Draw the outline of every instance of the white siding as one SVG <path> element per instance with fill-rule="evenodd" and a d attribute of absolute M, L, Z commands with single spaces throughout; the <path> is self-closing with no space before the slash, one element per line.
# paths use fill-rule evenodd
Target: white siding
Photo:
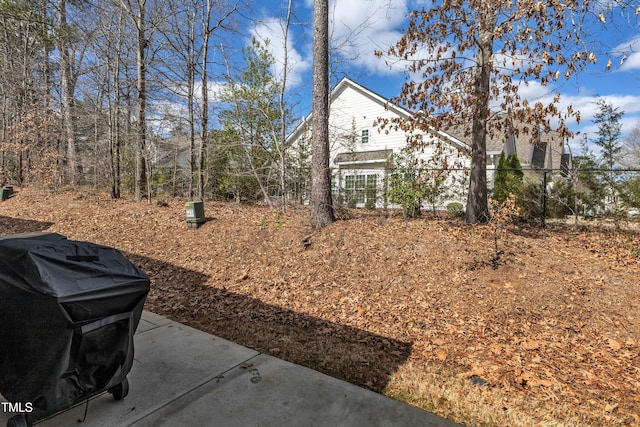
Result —
<path fill-rule="evenodd" d="M 330 118 L 329 122 L 331 143 L 331 167 L 337 153 L 355 151 L 371 151 L 388 149 L 399 150 L 406 145 L 406 135 L 402 132 L 390 130 L 388 133 L 374 126 L 374 122 L 379 118 L 393 118 L 397 116 L 375 100 L 350 86 L 346 86 L 331 103 Z M 361 144 L 361 133 L 363 129 L 369 130 L 369 143 Z"/>
<path fill-rule="evenodd" d="M 345 191 L 345 181 L 347 176 L 363 176 L 377 175 L 377 185 L 378 189 L 376 207 L 386 206 L 386 198 L 384 194 L 384 181 L 386 177 L 385 162 L 381 161 L 364 163 L 344 164 L 340 166 L 335 163 L 336 155 L 343 153 L 354 153 L 383 150 L 391 150 L 398 154 L 407 144 L 407 133 L 390 129 L 381 129 L 373 124 L 380 119 L 395 119 L 411 113 L 395 108 L 386 108 L 386 101 L 368 90 L 347 80 L 343 80 L 332 93 L 329 122 L 330 152 L 330 163 L 334 176 L 333 187 L 341 191 Z M 451 159 L 448 163 L 451 168 L 455 164 L 467 168 L 470 162 L 469 157 L 459 152 L 458 148 L 449 142 L 440 141 L 448 147 L 447 152 Z M 427 144 L 418 157 L 427 162 L 433 155 L 434 150 L 432 145 Z M 301 137 L 311 138 L 310 121 L 308 119 L 307 132 L 301 131 L 303 124 L 294 135 L 298 141 Z M 464 201 L 464 197 L 456 197 L 436 207 L 442 209 L 450 201 Z M 368 142 L 364 144 L 361 142 L 362 130 L 368 130 Z M 457 181 L 464 177 L 464 172 L 452 172 Z M 430 135 L 425 140 L 434 139 Z M 361 208 L 365 203 L 357 203 Z"/>

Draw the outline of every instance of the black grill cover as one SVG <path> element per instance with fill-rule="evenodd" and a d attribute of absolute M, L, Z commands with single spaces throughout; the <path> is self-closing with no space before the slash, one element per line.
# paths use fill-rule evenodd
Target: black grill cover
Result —
<path fill-rule="evenodd" d="M 115 249 L 86 242 L 29 238 L 5 238 L 0 240 L 0 393 L 11 402 L 32 402 L 37 409 L 50 413 L 64 409 L 93 394 L 109 388 L 121 382 L 129 371 L 133 362 L 133 336 L 139 322 L 150 283 L 147 275 Z"/>

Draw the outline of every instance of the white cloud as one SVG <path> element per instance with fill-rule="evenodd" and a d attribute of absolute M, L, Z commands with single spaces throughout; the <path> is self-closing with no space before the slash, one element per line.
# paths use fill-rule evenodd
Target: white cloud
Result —
<path fill-rule="evenodd" d="M 375 56 L 375 50 L 385 51 L 400 40 L 402 34 L 399 28 L 406 23 L 408 10 L 406 1 L 372 0 L 361 0 L 341 1 L 333 0 L 330 5 L 330 36 L 333 47 L 338 49 L 336 54 L 352 64 L 373 72 L 381 74 L 388 74 L 394 72 L 383 60 Z"/>
<path fill-rule="evenodd" d="M 598 99 L 603 99 L 625 113 L 620 120 L 621 128 L 621 138 L 624 139 L 629 132 L 640 122 L 640 95 L 625 95 L 614 94 L 605 96 L 587 95 L 567 95 L 561 98 L 561 105 L 565 110 L 569 104 L 576 110 L 580 112 L 580 124 L 573 120 L 568 123 L 570 129 L 580 134 L 570 142 L 573 150 L 573 154 L 579 154 L 579 145 L 585 138 L 589 143 L 596 138 L 598 130 L 597 126 L 593 121 L 595 116 L 599 111 L 597 104 Z M 589 144 L 592 150 L 597 151 L 593 144 Z"/>
<path fill-rule="evenodd" d="M 330 18 L 330 37 L 339 50 L 332 59 L 339 62 L 340 71 L 352 74 L 352 78 L 358 79 L 357 73 L 367 72 L 360 80 L 374 91 L 383 92 L 384 85 L 393 86 L 406 80 L 406 61 L 399 61 L 389 64 L 374 55 L 375 50 L 385 51 L 401 39 L 403 29 L 408 23 L 408 11 L 422 6 L 431 7 L 432 0 L 330 0 L 329 8 Z M 571 118 L 567 124 L 571 130 L 581 132 L 592 138 L 597 130 L 592 121 L 598 110 L 596 103 L 599 96 L 626 112 L 621 121 L 623 136 L 640 121 L 640 80 L 635 77 L 640 67 L 640 33 L 635 29 L 624 36 L 627 41 L 611 49 L 610 56 L 613 62 L 612 72 L 595 75 L 585 73 L 561 85 L 545 87 L 534 81 L 520 87 L 520 96 L 530 102 L 539 101 L 546 105 L 552 101 L 556 93 L 560 93 L 559 109 L 566 112 L 569 106 L 580 113 L 580 123 Z M 304 52 L 294 51 L 299 57 L 302 72 L 309 71 L 311 62 L 310 45 Z M 309 39 L 312 29 L 313 0 L 298 3 L 308 11 L 306 29 Z M 281 27 L 265 26 L 265 30 L 273 41 L 276 34 L 282 34 Z M 428 50 L 424 48 L 415 57 L 429 58 Z M 597 70 L 604 71 L 604 64 L 599 62 Z M 572 143 L 576 155 L 576 139 Z M 624 62 L 620 65 L 623 55 L 627 55 Z"/>
<path fill-rule="evenodd" d="M 334 28 L 338 36 L 347 36 L 361 28 L 365 34 L 370 34 L 382 30 L 387 30 L 391 28 L 395 28 L 404 23 L 407 11 L 407 2 L 403 0 L 391 2 L 388 0 L 352 0 L 350 1 L 332 1 L 330 8 L 330 14 L 334 22 Z"/>
<path fill-rule="evenodd" d="M 618 58 L 622 63 L 619 68 L 620 71 L 632 71 L 640 69 L 640 35 L 638 35 L 616 46 L 612 51 L 612 55 Z M 612 64 L 616 66 L 620 64 Z"/>
<path fill-rule="evenodd" d="M 566 120 L 567 127 L 578 134 L 569 143 L 574 155 L 580 154 L 580 144 L 585 137 L 589 143 L 595 138 L 598 130 L 597 126 L 593 122 L 594 117 L 599 111 L 597 100 L 602 99 L 625 113 L 620 120 L 622 139 L 640 122 L 640 95 L 609 94 L 600 96 L 592 91 L 588 90 L 580 91 L 576 94 L 570 94 L 565 91 L 543 86 L 538 81 L 531 81 L 527 84 L 521 83 L 519 87 L 519 95 L 531 103 L 540 102 L 544 105 L 550 104 L 558 92 L 560 96 L 557 106 L 560 111 L 566 113 L 570 107 L 575 112 L 579 113 L 580 121 L 574 116 Z M 495 101 L 492 106 L 498 109 L 499 102 Z M 552 125 L 557 121 L 552 120 Z"/>
<path fill-rule="evenodd" d="M 621 71 L 629 71 L 640 70 L 640 53 L 631 53 L 620 68 Z"/>
<path fill-rule="evenodd" d="M 223 88 L 226 86 L 226 83 L 222 81 L 209 81 L 207 85 L 207 94 L 209 102 L 217 102 L 220 100 Z M 195 83 L 195 87 L 194 88 L 197 100 L 202 102 L 202 81 L 200 81 Z"/>
<path fill-rule="evenodd" d="M 279 20 L 275 18 L 269 18 L 254 26 L 251 30 L 251 35 L 262 41 L 269 40 L 268 50 L 275 60 L 273 72 L 277 79 L 282 79 L 284 69 L 285 57 L 284 35 L 285 31 L 284 24 Z M 294 48 L 293 43 L 294 35 L 292 30 L 290 30 L 287 42 L 287 87 L 291 88 L 299 86 L 304 80 L 304 73 L 311 68 L 311 62 L 303 57 L 303 55 Z"/>
<path fill-rule="evenodd" d="M 376 49 L 385 51 L 399 40 L 402 34 L 399 28 L 405 24 L 408 11 L 407 0 L 355 0 L 345 1 L 331 0 L 329 5 L 330 35 L 332 47 L 338 49 L 332 53 L 337 62 L 347 63 L 347 68 L 351 69 L 355 66 L 376 74 L 389 75 L 405 69 L 405 64 L 395 64 L 392 68 L 374 54 Z M 284 30 L 282 22 L 276 18 L 265 18 L 251 29 L 250 34 L 261 40 L 270 39 L 269 49 L 275 60 L 274 72 L 277 77 L 282 74 L 284 58 Z M 311 45 L 305 53 L 296 49 L 294 41 L 299 35 L 296 28 L 292 28 L 289 35 L 288 46 L 288 85 L 291 89 L 304 83 L 304 75 L 311 69 L 312 61 Z M 308 9 L 310 23 L 313 15 L 313 1 L 307 0 L 304 4 Z M 303 11 L 297 10 L 298 15 Z M 311 32 L 311 25 L 307 28 Z"/>

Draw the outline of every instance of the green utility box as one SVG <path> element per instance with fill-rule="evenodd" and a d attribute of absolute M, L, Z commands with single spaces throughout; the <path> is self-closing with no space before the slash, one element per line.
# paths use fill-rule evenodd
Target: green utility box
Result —
<path fill-rule="evenodd" d="M 1 200 L 6 200 L 12 196 L 14 192 L 12 186 L 6 186 L 1 189 L 1 194 L 0 196 Z"/>
<path fill-rule="evenodd" d="M 191 201 L 185 203 L 186 217 L 186 221 L 189 228 L 192 229 L 198 228 L 199 226 L 205 222 L 204 207 L 204 203 L 201 201 Z"/>

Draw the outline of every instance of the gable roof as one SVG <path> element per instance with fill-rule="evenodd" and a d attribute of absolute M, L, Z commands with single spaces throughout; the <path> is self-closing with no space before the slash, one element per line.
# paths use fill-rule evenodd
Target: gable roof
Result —
<path fill-rule="evenodd" d="M 564 146 L 562 138 L 558 132 L 553 130 L 539 134 L 536 140 L 532 141 L 536 125 L 520 121 L 517 125 L 511 125 L 517 130 L 508 137 L 506 131 L 502 132 L 495 130 L 487 134 L 486 151 L 487 155 L 499 155 L 503 150 L 506 156 L 515 154 L 523 165 L 539 167 L 545 167 L 560 168 L 561 157 L 564 153 Z M 453 125 L 446 129 L 448 133 L 456 136 L 461 139 L 468 139 L 471 131 L 469 123 L 460 125 Z M 492 120 L 500 120 L 503 116 L 495 116 Z"/>
<path fill-rule="evenodd" d="M 335 86 L 330 95 L 330 104 L 348 88 L 352 89 L 381 106 L 387 110 L 392 112 L 402 118 L 413 118 L 414 112 L 390 102 L 388 99 L 346 77 Z M 433 129 L 428 130 L 434 135 L 445 140 L 461 149 L 470 152 L 470 146 L 460 139 L 452 135 L 442 131 L 437 131 Z M 301 132 L 303 132 L 307 125 L 311 123 L 312 113 L 309 113 L 295 129 L 290 134 L 287 138 L 287 142 L 298 138 Z"/>
<path fill-rule="evenodd" d="M 330 105 L 343 92 L 348 88 L 352 88 L 375 102 L 403 117 L 410 117 L 414 114 L 408 110 L 390 103 L 387 99 L 357 83 L 346 77 L 344 77 L 333 89 L 330 94 Z M 302 122 L 291 132 L 287 138 L 288 140 L 297 138 L 301 132 L 305 129 L 306 125 L 311 123 L 312 116 L 312 112 L 303 118 Z"/>

